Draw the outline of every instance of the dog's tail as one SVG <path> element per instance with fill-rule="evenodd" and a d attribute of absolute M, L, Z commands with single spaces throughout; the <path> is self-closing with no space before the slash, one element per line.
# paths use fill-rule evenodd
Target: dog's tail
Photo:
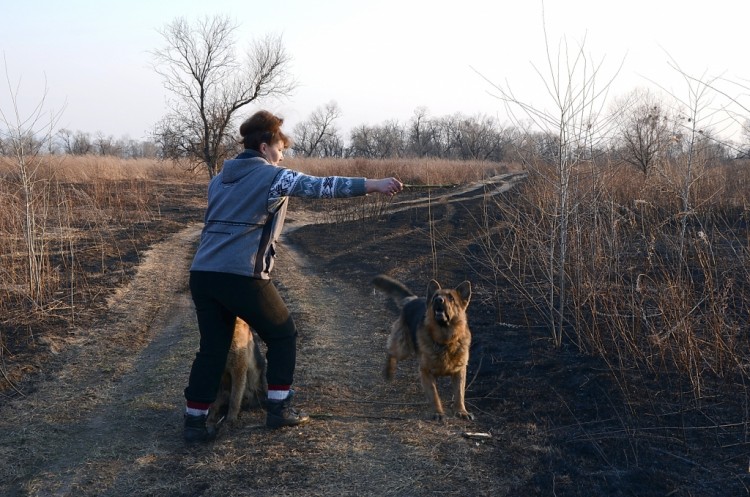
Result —
<path fill-rule="evenodd" d="M 382 274 L 375 277 L 372 281 L 374 286 L 395 299 L 401 305 L 405 299 L 416 296 L 408 288 L 399 281 Z"/>

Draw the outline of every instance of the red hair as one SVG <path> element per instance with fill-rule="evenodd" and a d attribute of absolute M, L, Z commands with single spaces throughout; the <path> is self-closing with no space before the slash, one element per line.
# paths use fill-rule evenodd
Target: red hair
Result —
<path fill-rule="evenodd" d="M 257 112 L 243 122 L 240 127 L 240 134 L 243 140 L 244 148 L 259 151 L 261 143 L 265 143 L 269 145 L 281 140 L 285 148 L 289 148 L 292 143 L 291 138 L 281 131 L 281 127 L 284 121 L 283 119 L 265 110 L 262 110 Z"/>

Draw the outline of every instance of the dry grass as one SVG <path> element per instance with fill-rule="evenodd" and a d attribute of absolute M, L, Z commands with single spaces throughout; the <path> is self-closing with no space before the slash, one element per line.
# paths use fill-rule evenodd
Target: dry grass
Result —
<path fill-rule="evenodd" d="M 124 159 L 96 156 L 45 156 L 36 158 L 29 179 L 21 179 L 18 165 L 10 158 L 0 158 L 0 244 L 1 264 L 0 309 L 8 316 L 69 307 L 91 271 L 107 272 L 106 259 L 119 256 L 108 251 L 119 250 L 109 242 L 123 226 L 136 226 L 161 218 L 161 206 L 165 200 L 159 184 L 202 183 L 206 179 L 172 163 L 146 159 Z M 393 175 L 416 185 L 465 183 L 488 177 L 508 167 L 490 163 L 425 160 L 310 160 L 290 159 L 286 165 L 314 175 L 342 175 L 376 177 Z M 319 205 L 319 210 L 327 220 L 336 222 L 377 217 L 383 213 L 389 202 L 378 195 L 366 199 Z M 76 254 L 81 250 L 101 254 L 99 268 L 81 267 Z"/>
<path fill-rule="evenodd" d="M 430 158 L 426 159 L 336 159 L 302 158 L 292 157 L 283 165 L 311 175 L 320 176 L 334 175 L 373 178 L 395 177 L 401 180 L 409 188 L 449 188 L 481 181 L 499 174 L 521 171 L 521 165 L 491 162 L 446 160 Z M 393 199 L 378 195 L 372 195 L 364 197 L 343 200 L 337 199 L 326 201 L 293 201 L 303 203 L 306 210 L 316 213 L 318 222 L 329 223 L 338 223 L 350 221 L 365 221 L 371 219 L 382 219 L 387 213 Z"/>
<path fill-rule="evenodd" d="M 292 157 L 284 165 L 312 175 L 322 176 L 331 175 L 337 175 L 376 178 L 387 177 L 398 177 L 403 183 L 418 185 L 458 185 L 479 181 L 498 174 L 519 170 L 521 166 L 492 162 L 447 160 L 433 159 L 386 159 L 382 160 L 357 158 L 353 159 L 328 159 L 300 158 Z"/>
<path fill-rule="evenodd" d="M 53 155 L 42 158 L 39 169 L 39 178 L 64 183 L 91 183 L 112 181 L 137 180 L 158 180 L 183 181 L 191 178 L 192 174 L 171 161 L 160 161 L 153 159 L 126 159 L 110 156 L 85 155 L 81 156 L 63 155 Z M 17 166 L 10 157 L 0 157 L 0 178 L 12 178 L 16 172 Z"/>
<path fill-rule="evenodd" d="M 25 164 L 25 171 L 10 158 L 0 158 L 0 316 L 0 359 L 23 350 L 32 350 L 40 344 L 53 351 L 58 347 L 49 345 L 66 340 L 45 336 L 39 329 L 62 321 L 73 327 L 84 315 L 89 314 L 107 291 L 101 286 L 113 288 L 125 281 L 144 244 L 161 235 L 148 232 L 159 225 L 171 222 L 162 216 L 162 206 L 173 202 L 165 188 L 169 184 L 171 190 L 188 189 L 201 182 L 174 165 L 153 160 L 126 160 L 112 157 L 76 156 L 40 156 Z"/>
<path fill-rule="evenodd" d="M 257 428 L 263 418 L 248 418 L 240 428 L 206 450 L 184 451 L 179 443 L 181 392 L 198 337 L 187 294 L 157 286 L 189 265 L 189 243 L 182 239 L 161 247 L 163 259 L 155 259 L 127 299 L 118 293 L 112 300 L 121 304 L 106 323 L 94 292 L 106 292 L 128 277 L 125 260 L 135 244 L 150 243 L 156 221 L 179 214 L 175 207 L 203 200 L 205 177 L 182 198 L 174 198 L 178 176 L 107 179 L 106 167 L 97 172 L 98 178 L 69 183 L 46 177 L 37 213 L 49 259 L 51 297 L 43 313 L 92 312 L 98 323 L 43 342 L 64 350 L 67 340 L 102 349 L 88 356 L 75 350 L 27 402 L 9 406 L 2 452 L 10 462 L 2 473 L 11 495 L 73 492 L 148 495 L 164 492 L 231 494 L 251 489 L 259 495 L 304 493 L 361 495 L 368 492 L 417 495 L 458 494 L 470 487 L 479 495 L 613 495 L 617 492 L 644 495 L 722 495 L 740 487 L 746 474 L 745 409 L 721 417 L 707 407 L 746 402 L 744 389 L 732 374 L 744 375 L 748 308 L 748 175 L 746 169 L 707 168 L 691 187 L 692 202 L 687 235 L 681 233 L 682 203 L 672 181 L 656 175 L 647 179 L 627 169 L 606 166 L 593 175 L 590 168 L 575 171 L 566 273 L 566 341 L 604 358 L 616 375 L 607 375 L 598 360 L 583 358 L 570 349 L 549 349 L 537 330 L 500 328 L 481 297 L 493 287 L 498 295 L 521 294 L 526 300 L 496 298 L 511 322 L 545 325 L 550 292 L 556 292 L 548 258 L 555 240 L 555 193 L 546 177 L 534 173 L 516 190 L 460 203 L 435 202 L 430 214 L 403 199 L 430 197 L 417 188 L 401 197 L 406 209 L 390 215 L 389 223 L 368 223 L 368 229 L 350 230 L 344 241 L 336 230 L 310 230 L 309 242 L 319 245 L 313 270 L 292 254 L 278 265 L 281 277 L 301 329 L 311 330 L 300 341 L 300 398 L 316 417 L 310 429 L 269 432 Z M 419 386 L 407 370 L 393 388 L 363 381 L 376 371 L 388 321 L 359 290 L 366 274 L 389 267 L 421 282 L 430 271 L 430 238 L 444 233 L 460 254 L 438 243 L 440 270 L 454 280 L 468 276 L 477 289 L 472 325 L 477 337 L 477 374 L 471 382 L 480 428 L 493 434 L 493 441 L 465 444 L 458 425 L 443 427 L 420 421 Z M 19 228 L 22 212 L 12 180 L 0 182 L 2 252 L 26 257 Z M 337 161 L 312 173 L 382 176 L 406 166 L 397 161 L 372 163 L 375 174 L 360 166 Z M 622 404 L 609 378 L 639 374 L 635 400 Z M 682 394 L 682 383 L 668 383 L 672 370 L 683 372 L 705 403 L 694 402 L 688 387 L 681 404 L 666 396 Z M 456 164 L 404 181 L 454 183 Z M 710 377 L 726 379 L 732 396 L 710 398 Z M 24 320 L 25 312 L 5 313 L 12 308 L 2 296 L 3 333 L 11 319 Z M 16 331 L 37 345 L 39 329 L 22 325 Z M 648 378 L 669 377 L 651 391 Z M 285 165 L 305 170 L 308 164 L 291 159 Z M 14 268 L 5 257 L 0 265 L 3 272 Z M 28 300 L 18 299 L 16 309 L 30 308 Z M 184 256 L 171 273 L 165 266 Z M 147 309 L 166 313 L 155 320 Z M 631 416 L 640 407 L 647 415 Z"/>
<path fill-rule="evenodd" d="M 687 191 L 691 211 L 686 212 L 679 164 L 672 163 L 647 177 L 621 165 L 581 165 L 575 171 L 566 237 L 565 288 L 560 290 L 553 257 L 559 221 L 555 214 L 559 197 L 550 179 L 556 172 L 537 164 L 521 190 L 489 201 L 485 214 L 474 219 L 480 230 L 472 262 L 497 291 L 508 282 L 525 295 L 529 304 L 548 323 L 555 323 L 562 311 L 567 336 L 582 348 L 602 355 L 616 369 L 635 362 L 650 371 L 675 368 L 689 375 L 696 393 L 700 395 L 704 377 L 744 373 L 746 346 L 741 334 L 750 312 L 750 233 L 750 169 L 743 163 L 700 168 Z M 161 217 L 162 183 L 204 183 L 204 177 L 192 175 L 174 164 L 155 161 L 94 157 L 49 156 L 42 160 L 36 172 L 31 210 L 26 212 L 12 161 L 0 160 L 0 277 L 0 311 L 11 321 L 38 313 L 68 313 L 73 320 L 92 274 L 119 272 L 111 262 L 122 243 L 132 243 L 121 227 L 144 225 Z M 310 174 L 375 177 L 394 176 L 411 185 L 451 185 L 475 182 L 520 167 L 494 163 L 427 160 L 304 159 L 290 158 L 284 165 Z M 326 223 L 378 218 L 388 211 L 389 199 L 377 196 L 347 201 L 319 202 L 313 206 Z M 27 215 L 33 216 L 34 252 L 29 256 L 29 242 L 24 233 Z M 98 254 L 99 264 L 82 266 L 80 253 Z M 33 268 L 41 282 L 35 294 L 29 278 Z"/>
<path fill-rule="evenodd" d="M 703 398 L 706 379 L 746 376 L 747 343 L 743 336 L 750 310 L 750 187 L 750 170 L 745 163 L 705 168 L 691 184 L 688 192 L 691 211 L 684 211 L 683 191 L 675 187 L 684 183 L 676 166 L 646 177 L 618 164 L 599 168 L 594 174 L 585 166 L 575 171 L 572 178 L 571 201 L 565 238 L 567 245 L 563 280 L 559 279 L 557 260 L 560 224 L 557 191 L 540 166 L 520 190 L 494 202 L 480 223 L 483 235 L 479 239 L 480 252 L 473 262 L 489 269 L 483 273 L 492 283 L 509 282 L 520 291 L 548 325 L 563 321 L 566 336 L 581 348 L 604 357 L 614 370 L 621 372 L 637 367 L 653 373 L 679 371 L 687 375 L 697 398 Z"/>
<path fill-rule="evenodd" d="M 33 350 L 39 346 L 54 353 L 67 342 L 64 336 L 46 336 L 40 330 L 55 322 L 55 326 L 74 327 L 87 315 L 94 315 L 104 296 L 127 280 L 140 250 L 162 235 L 160 226 L 169 224 L 173 213 L 181 210 L 180 203 L 202 210 L 206 176 L 189 172 L 174 163 L 145 159 L 120 159 L 112 156 L 33 156 L 33 161 L 24 164 L 26 176 L 22 176 L 20 166 L 12 158 L 0 157 L 0 312 L 0 359 L 12 356 L 21 350 Z M 290 160 L 283 165 L 318 175 L 334 174 L 373 177 L 395 175 L 407 182 L 419 184 L 470 182 L 496 173 L 499 165 L 488 163 L 463 163 L 447 161 Z M 325 222 L 338 222 L 382 216 L 390 200 L 379 195 L 345 202 L 320 202 L 316 207 Z M 175 196 L 181 190 L 199 193 L 183 199 Z M 12 384 L 15 378 L 6 378 L 5 385 Z M 164 207 L 170 210 L 170 216 L 164 217 Z"/>

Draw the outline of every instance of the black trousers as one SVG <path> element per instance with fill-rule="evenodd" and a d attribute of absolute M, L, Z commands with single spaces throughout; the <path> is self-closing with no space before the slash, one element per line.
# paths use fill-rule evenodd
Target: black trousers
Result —
<path fill-rule="evenodd" d="M 284 386 L 292 384 L 296 361 L 296 328 L 287 308 L 272 281 L 225 273 L 192 271 L 190 275 L 190 289 L 195 306 L 200 334 L 200 347 L 193 362 L 187 387 L 184 392 L 186 400 L 211 404 L 215 401 L 233 336 L 235 318 L 239 317 L 248 323 L 267 346 L 267 381 L 269 386 L 276 385 Z"/>

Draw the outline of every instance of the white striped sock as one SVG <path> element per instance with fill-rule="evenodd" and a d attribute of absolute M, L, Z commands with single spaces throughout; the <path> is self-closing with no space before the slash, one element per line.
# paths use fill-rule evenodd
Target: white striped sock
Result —
<path fill-rule="evenodd" d="M 207 415 L 208 413 L 208 409 L 198 409 L 186 407 L 186 414 L 194 416 Z"/>
<path fill-rule="evenodd" d="M 289 390 L 269 390 L 268 393 L 268 400 L 276 401 L 280 401 L 284 400 L 288 397 L 289 393 Z"/>

